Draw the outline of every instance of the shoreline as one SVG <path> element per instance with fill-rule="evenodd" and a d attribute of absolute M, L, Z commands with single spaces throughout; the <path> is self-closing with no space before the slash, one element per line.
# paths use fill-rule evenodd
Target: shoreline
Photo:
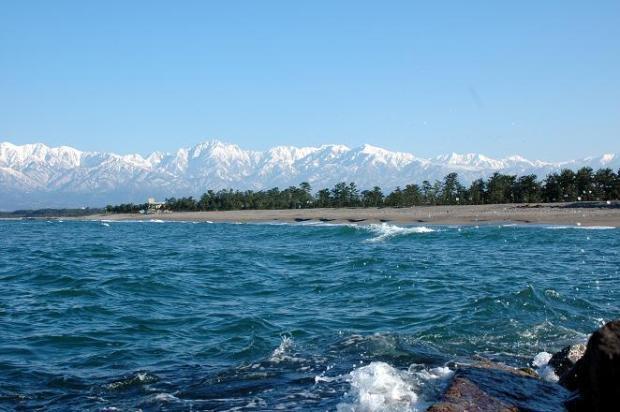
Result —
<path fill-rule="evenodd" d="M 530 225 L 547 224 L 552 225 L 620 227 L 620 207 L 571 207 L 574 203 L 555 204 L 509 204 L 487 205 L 431 206 L 417 206 L 409 208 L 335 208 L 259 210 L 208 211 L 156 213 L 150 214 L 99 214 L 76 217 L 61 217 L 66 220 L 106 220 L 110 221 L 139 220 L 235 222 L 284 222 L 288 223 L 303 222 L 319 222 L 339 224 L 370 224 L 377 223 L 467 225 L 494 224 L 513 224 Z"/>

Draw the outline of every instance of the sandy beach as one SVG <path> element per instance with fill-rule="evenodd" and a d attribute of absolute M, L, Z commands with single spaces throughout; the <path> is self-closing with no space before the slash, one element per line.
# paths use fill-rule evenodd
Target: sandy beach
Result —
<path fill-rule="evenodd" d="M 595 204 L 559 204 L 512 204 L 490 205 L 434 206 L 420 206 L 409 208 L 338 208 L 282 210 L 252 210 L 160 213 L 152 214 L 102 214 L 83 217 L 78 219 L 109 220 L 149 220 L 154 219 L 176 221 L 248 222 L 306 222 L 317 221 L 336 223 L 355 223 L 364 224 L 386 222 L 402 224 L 438 224 L 471 225 L 500 223 L 568 225 L 581 226 L 597 226 L 620 227 L 620 208 L 618 203 L 610 205 L 605 203 Z"/>

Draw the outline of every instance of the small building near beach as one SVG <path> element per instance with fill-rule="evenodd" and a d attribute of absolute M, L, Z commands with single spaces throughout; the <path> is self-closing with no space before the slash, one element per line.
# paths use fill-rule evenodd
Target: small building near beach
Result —
<path fill-rule="evenodd" d="M 157 202 L 154 197 L 149 197 L 147 200 L 147 208 L 146 213 L 157 213 L 163 211 L 164 205 L 165 207 L 165 202 Z"/>

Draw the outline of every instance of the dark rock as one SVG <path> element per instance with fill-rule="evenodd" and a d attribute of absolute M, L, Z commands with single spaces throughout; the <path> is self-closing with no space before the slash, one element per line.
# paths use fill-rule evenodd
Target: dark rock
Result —
<path fill-rule="evenodd" d="M 429 412 L 478 411 L 564 411 L 564 402 L 570 393 L 558 385 L 544 381 L 531 375 L 531 371 L 524 371 L 488 361 L 479 361 L 476 365 L 460 367 L 455 371 L 454 379 L 440 401 L 430 407 Z"/>
<path fill-rule="evenodd" d="M 586 350 L 586 345 L 582 344 L 574 344 L 576 345 L 571 345 L 564 348 L 560 351 L 554 354 L 549 361 L 549 366 L 551 366 L 558 377 L 561 377 L 571 370 L 577 362 L 584 354 Z"/>
<path fill-rule="evenodd" d="M 571 390 L 576 391 L 576 395 L 566 404 L 570 411 L 591 411 L 595 412 L 608 411 L 618 411 L 620 407 L 620 319 L 608 323 L 591 335 L 584 355 L 567 374 L 560 379 L 560 384 Z"/>
<path fill-rule="evenodd" d="M 489 395 L 472 382 L 465 378 L 456 377 L 446 392 L 443 397 L 443 401 L 434 404 L 426 411 L 431 412 L 454 412 L 467 411 L 492 412 L 496 411 L 503 412 L 515 412 L 519 410 L 516 407 L 505 404 L 499 400 Z"/>

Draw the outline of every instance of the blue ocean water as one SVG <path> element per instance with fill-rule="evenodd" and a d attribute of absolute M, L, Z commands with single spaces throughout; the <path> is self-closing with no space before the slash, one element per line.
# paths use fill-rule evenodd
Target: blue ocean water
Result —
<path fill-rule="evenodd" d="M 620 317 L 620 230 L 537 226 L 398 227 L 390 224 L 362 226 L 291 224 L 218 224 L 183 222 L 2 221 L 0 225 L 0 409 L 83 410 L 418 410 L 436 398 L 455 364 L 479 355 L 520 367 L 529 366 L 536 353 L 558 351 L 563 345 L 583 340 L 604 321 Z"/>

